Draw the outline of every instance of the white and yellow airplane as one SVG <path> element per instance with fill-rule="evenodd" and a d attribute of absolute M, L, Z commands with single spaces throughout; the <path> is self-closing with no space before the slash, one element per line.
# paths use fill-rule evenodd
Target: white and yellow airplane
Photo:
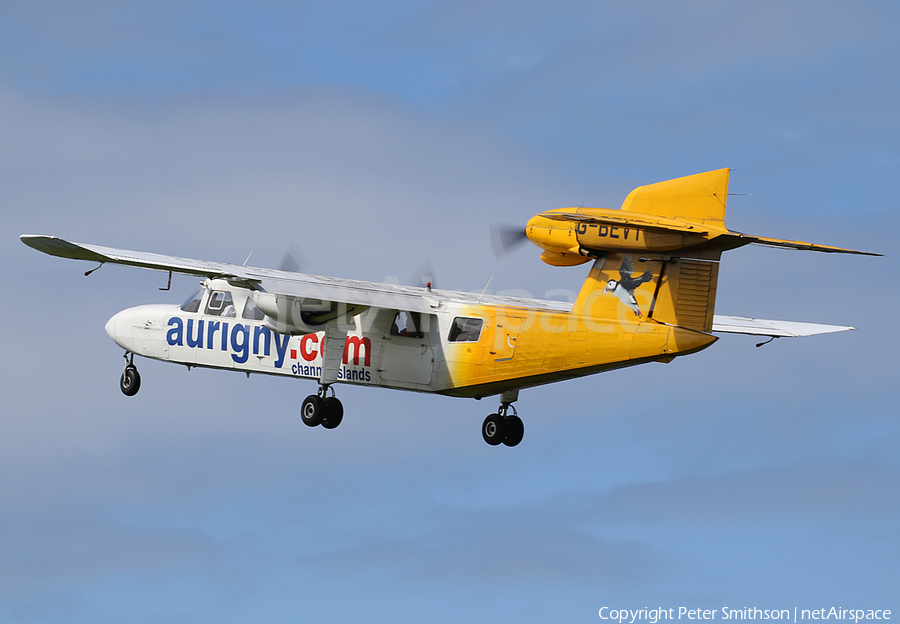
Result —
<path fill-rule="evenodd" d="M 143 305 L 118 312 L 106 324 L 107 334 L 127 352 L 120 388 L 129 397 L 141 386 L 133 355 L 195 366 L 314 379 L 320 388 L 302 402 L 301 417 L 308 426 L 338 427 L 343 417 L 343 405 L 334 395 L 333 384 L 345 383 L 476 398 L 500 395 L 500 408 L 484 420 L 482 434 L 487 444 L 514 446 L 521 441 L 525 429 L 513 406 L 521 389 L 648 362 L 663 362 L 704 349 L 717 340 L 714 331 L 775 337 L 804 336 L 854 328 L 713 315 L 720 253 L 749 244 L 828 252 L 879 255 L 833 247 L 747 235 L 728 230 L 724 223 L 730 169 L 721 169 L 637 188 L 628 195 L 620 209 L 572 208 L 550 210 L 530 218 L 522 235 L 544 250 L 540 259 L 554 267 L 594 263 L 574 303 L 477 294 L 340 279 L 80 244 L 49 236 L 21 235 L 24 244 L 53 256 L 169 271 L 204 278 L 199 288 L 181 305 Z"/>

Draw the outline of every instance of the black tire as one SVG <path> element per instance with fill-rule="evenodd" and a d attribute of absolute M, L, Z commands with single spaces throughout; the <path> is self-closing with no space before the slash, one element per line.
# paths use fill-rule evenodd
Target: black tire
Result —
<path fill-rule="evenodd" d="M 300 412 L 301 418 L 306 425 L 312 427 L 318 426 L 321 423 L 326 411 L 324 402 L 318 395 L 310 395 L 303 401 Z"/>
<path fill-rule="evenodd" d="M 503 440 L 503 444 L 510 447 L 514 447 L 520 443 L 524 435 L 524 425 L 521 419 L 517 415 L 508 416 L 504 425 L 506 430 L 506 434 Z"/>
<path fill-rule="evenodd" d="M 329 429 L 334 429 L 341 423 L 343 416 L 343 409 L 341 401 L 335 397 L 329 397 L 324 399 L 325 415 L 323 418 L 321 423 L 324 428 Z"/>
<path fill-rule="evenodd" d="M 127 396 L 132 396 L 136 395 L 140 388 L 141 382 L 140 376 L 136 368 L 132 366 L 125 367 L 125 369 L 120 380 L 120 390 Z"/>
<path fill-rule="evenodd" d="M 493 446 L 499 445 L 503 442 L 505 435 L 504 419 L 498 414 L 492 414 L 487 416 L 483 423 L 482 430 L 483 437 L 486 443 Z"/>

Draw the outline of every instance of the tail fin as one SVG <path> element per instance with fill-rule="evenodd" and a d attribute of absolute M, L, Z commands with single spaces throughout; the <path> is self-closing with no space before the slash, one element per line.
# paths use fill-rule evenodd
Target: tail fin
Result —
<path fill-rule="evenodd" d="M 719 259 L 701 259 L 665 256 L 658 254 L 635 255 L 609 252 L 596 260 L 571 311 L 579 315 L 634 323 L 643 320 L 650 320 L 707 333 L 712 332 Z"/>
<path fill-rule="evenodd" d="M 726 168 L 675 179 L 635 188 L 626 198 L 622 205 L 621 210 L 662 216 L 667 218 L 693 221 L 723 226 L 725 214 L 730 169 Z"/>

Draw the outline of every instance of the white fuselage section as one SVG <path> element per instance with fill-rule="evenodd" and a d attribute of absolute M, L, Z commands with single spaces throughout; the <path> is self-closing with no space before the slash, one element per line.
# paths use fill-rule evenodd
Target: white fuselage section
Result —
<path fill-rule="evenodd" d="M 322 375 L 324 332 L 293 336 L 276 332 L 267 327 L 262 314 L 254 311 L 249 290 L 229 287 L 225 281 L 208 280 L 208 286 L 201 290 L 194 312 L 189 305 L 143 305 L 120 311 L 107 322 L 106 331 L 119 346 L 137 355 L 186 365 L 280 375 L 319 380 Z M 380 386 L 428 392 L 440 391 L 452 385 L 447 369 L 443 366 L 441 336 L 447 333 L 442 327 L 448 320 L 448 314 L 421 315 L 419 331 L 406 335 L 395 328 L 397 311 L 370 309 L 355 317 L 350 324 L 337 376 L 337 382 Z M 215 300 L 216 293 L 228 292 L 230 308 Z"/>

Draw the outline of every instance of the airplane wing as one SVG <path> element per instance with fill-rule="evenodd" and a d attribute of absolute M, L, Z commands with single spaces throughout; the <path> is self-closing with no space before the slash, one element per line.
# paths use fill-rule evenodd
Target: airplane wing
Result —
<path fill-rule="evenodd" d="M 375 307 L 429 313 L 434 311 L 425 296 L 427 292 L 422 288 L 302 274 L 286 271 L 213 262 L 71 242 L 53 236 L 35 235 L 23 235 L 19 238 L 28 246 L 50 255 L 66 258 L 124 265 L 202 277 L 227 279 L 233 283 L 283 296 L 334 302 L 356 306 Z"/>
<path fill-rule="evenodd" d="M 224 278 L 235 284 L 279 295 L 289 299 L 315 299 L 325 302 L 336 302 L 350 305 L 431 313 L 433 309 L 426 290 L 422 288 L 302 274 L 286 271 L 213 262 L 71 242 L 53 236 L 33 235 L 21 235 L 22 242 L 39 251 L 59 257 L 130 266 L 209 278 Z M 855 328 L 849 327 L 715 315 L 711 331 L 777 337 L 796 337 L 850 330 Z M 522 300 L 522 304 L 550 303 Z M 509 303 L 516 303 L 511 297 Z"/>
<path fill-rule="evenodd" d="M 758 319 L 743 317 L 714 315 L 712 332 L 747 334 L 751 335 L 775 337 L 798 337 L 852 330 L 856 328 L 848 326 L 838 326 L 799 322 Z"/>

